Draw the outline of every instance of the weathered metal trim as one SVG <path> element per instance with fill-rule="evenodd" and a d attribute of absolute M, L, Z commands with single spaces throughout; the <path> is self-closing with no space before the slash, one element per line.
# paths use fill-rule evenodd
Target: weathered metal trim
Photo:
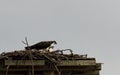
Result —
<path fill-rule="evenodd" d="M 45 65 L 45 60 L 33 60 L 33 64 L 31 61 L 32 60 L 5 60 L 5 65 L 12 65 L 10 66 L 15 65 L 17 65 L 22 66 L 22 65 L 26 66 L 33 65 Z"/>
<path fill-rule="evenodd" d="M 60 66 L 83 66 L 96 65 L 96 64 L 95 60 L 64 60 L 63 62 L 62 60 Z"/>

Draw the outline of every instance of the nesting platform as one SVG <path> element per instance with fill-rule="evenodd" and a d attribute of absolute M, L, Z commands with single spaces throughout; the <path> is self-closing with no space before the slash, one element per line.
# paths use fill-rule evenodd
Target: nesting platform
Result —
<path fill-rule="evenodd" d="M 88 55 L 80 55 L 72 53 L 72 50 L 67 50 L 71 52 L 69 53 L 71 54 L 64 54 L 64 51 L 67 51 L 65 50 L 56 50 L 52 52 L 45 52 L 38 50 L 16 50 L 18 51 L 11 52 L 1 53 L 0 58 L 0 75 L 99 75 L 99 71 L 101 70 L 101 63 L 96 63 L 96 59 L 94 58 L 90 58 L 86 56 Z"/>

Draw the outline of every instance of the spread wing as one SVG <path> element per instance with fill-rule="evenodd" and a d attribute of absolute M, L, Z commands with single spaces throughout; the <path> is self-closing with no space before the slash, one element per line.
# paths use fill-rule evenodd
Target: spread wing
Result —
<path fill-rule="evenodd" d="M 57 42 L 55 41 L 42 41 L 40 42 L 35 44 L 28 47 L 26 47 L 24 48 L 28 50 L 31 49 L 37 49 L 35 50 L 45 49 L 49 47 L 50 46 L 52 45 L 50 44 L 54 44 L 52 43 L 57 44 Z"/>

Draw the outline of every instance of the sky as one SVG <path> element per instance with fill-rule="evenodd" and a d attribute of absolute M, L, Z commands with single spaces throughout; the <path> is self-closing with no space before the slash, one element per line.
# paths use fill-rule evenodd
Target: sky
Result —
<path fill-rule="evenodd" d="M 58 44 L 57 44 L 55 48 L 58 49 L 71 49 L 75 52 L 73 53 L 82 54 L 88 54 L 88 57 L 94 57 L 96 58 L 96 62 L 101 63 L 105 63 L 103 64 L 102 65 L 102 70 L 100 71 L 100 75 L 118 75 L 120 74 L 119 70 L 120 62 L 119 54 L 120 54 L 120 6 L 120 0 L 0 0 L 0 53 L 10 51 L 19 50 L 24 49 L 25 45 L 20 41 L 24 41 L 25 37 L 27 37 L 30 45 L 41 41 L 52 40 L 56 40 Z"/>

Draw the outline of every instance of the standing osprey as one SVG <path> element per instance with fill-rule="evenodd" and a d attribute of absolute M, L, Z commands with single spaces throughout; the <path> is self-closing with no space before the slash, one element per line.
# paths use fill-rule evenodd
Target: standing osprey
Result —
<path fill-rule="evenodd" d="M 42 41 L 40 42 L 35 44 L 24 48 L 27 50 L 33 49 L 40 50 L 41 49 L 46 50 L 50 52 L 52 51 L 54 47 L 57 43 L 56 41 Z"/>

